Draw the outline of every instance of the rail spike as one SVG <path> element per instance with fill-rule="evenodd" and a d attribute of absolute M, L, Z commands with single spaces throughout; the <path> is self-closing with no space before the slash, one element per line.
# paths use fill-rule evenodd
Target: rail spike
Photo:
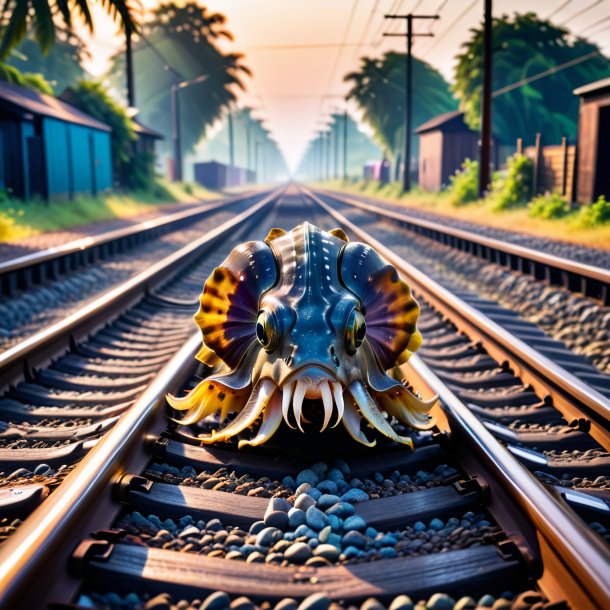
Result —
<path fill-rule="evenodd" d="M 362 422 L 393 441 L 413 447 L 411 439 L 396 432 L 390 422 L 397 422 L 416 429 L 430 429 L 435 424 L 428 413 L 438 397 L 424 400 L 411 392 L 394 372 L 421 346 L 422 338 L 416 326 L 420 309 L 408 285 L 399 278 L 397 270 L 366 244 L 350 241 L 341 228 L 326 232 L 306 222 L 290 231 L 272 229 L 265 240 L 239 244 L 205 282 L 195 322 L 202 332 L 203 346 L 196 358 L 216 369 L 184 397 L 167 396 L 172 408 L 187 412 L 180 422 L 188 426 L 220 411 L 221 424 L 231 414 L 236 414 L 223 429 L 198 437 L 205 444 L 228 440 L 261 422 L 252 438 L 239 440 L 239 446 L 265 444 L 285 420 L 287 426 L 301 430 L 319 427 L 320 432 L 341 422 L 353 440 L 372 447 L 377 440 L 369 440 L 361 428 Z"/>

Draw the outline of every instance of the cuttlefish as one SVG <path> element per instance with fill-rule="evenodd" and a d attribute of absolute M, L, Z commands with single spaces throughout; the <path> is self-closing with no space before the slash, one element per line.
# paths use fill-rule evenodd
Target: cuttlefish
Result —
<path fill-rule="evenodd" d="M 251 241 L 237 246 L 205 282 L 195 320 L 202 333 L 203 345 L 196 358 L 216 369 L 184 397 L 167 397 L 172 408 L 187 412 L 180 423 L 189 426 L 219 411 L 221 424 L 231 412 L 236 414 L 225 427 L 199 437 L 203 444 L 224 441 L 263 421 L 250 439 L 240 439 L 239 446 L 264 444 L 283 423 L 304 432 L 318 417 L 321 432 L 342 423 L 351 437 L 366 446 L 374 446 L 361 428 L 362 421 L 393 441 L 413 447 L 411 438 L 397 434 L 390 422 L 400 422 L 417 429 L 429 429 L 434 424 L 428 414 L 437 397 L 424 401 L 391 373 L 420 347 L 422 337 L 416 326 L 420 309 L 407 284 L 400 279 L 396 269 L 365 243 L 350 242 L 341 228 L 326 232 L 306 222 L 291 230 L 273 229 L 264 241 Z"/>

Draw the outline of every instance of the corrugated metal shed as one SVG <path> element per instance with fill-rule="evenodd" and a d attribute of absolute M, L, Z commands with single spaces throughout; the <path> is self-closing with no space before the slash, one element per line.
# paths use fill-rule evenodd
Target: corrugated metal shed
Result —
<path fill-rule="evenodd" d="M 70 198 L 79 193 L 96 194 L 112 187 L 111 147 L 110 143 L 111 127 L 57 98 L 8 83 L 0 82 L 0 188 L 9 188 L 14 195 L 27 199 L 34 196 L 45 198 Z"/>

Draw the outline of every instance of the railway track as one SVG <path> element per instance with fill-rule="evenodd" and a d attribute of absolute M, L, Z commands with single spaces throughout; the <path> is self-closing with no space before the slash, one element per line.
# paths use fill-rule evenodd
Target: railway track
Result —
<path fill-rule="evenodd" d="M 23 446 L 12 466 L 28 459 L 28 476 L 4 482 L 4 507 L 27 514 L 49 491 L 49 478 L 63 481 L 0 546 L 0 606 L 10 608 L 126 607 L 232 609 L 266 608 L 324 610 L 332 603 L 370 610 L 405 610 L 425 598 L 429 608 L 450 608 L 463 596 L 457 607 L 532 608 L 610 608 L 608 525 L 608 402 L 600 393 L 549 363 L 431 281 L 308 191 L 276 193 L 179 256 L 167 267 L 149 270 L 151 277 L 101 303 L 88 321 L 66 321 L 64 339 L 35 345 L 12 365 L 4 381 L 13 385 L 0 402 L 5 420 L 22 415 L 22 427 L 39 439 L 55 424 L 66 443 Z M 291 228 L 306 217 L 323 228 L 341 225 L 353 239 L 370 242 L 404 275 L 423 305 L 419 325 L 427 342 L 406 372 L 410 383 L 441 395 L 434 432 L 413 434 L 416 450 L 412 454 L 387 442 L 374 449 L 356 449 L 338 430 L 326 431 L 318 438 L 283 429 L 264 447 L 237 450 L 235 442 L 203 449 L 194 437 L 204 429 L 168 425 L 165 395 L 193 386 L 208 370 L 193 360 L 200 345 L 199 334 L 190 336 L 189 318 L 202 281 L 233 245 L 276 224 Z M 43 451 L 53 470 L 75 446 L 80 446 L 79 463 L 64 475 L 33 474 Z"/>
<path fill-rule="evenodd" d="M 182 246 L 196 240 L 203 234 L 248 208 L 256 199 L 254 192 L 217 201 L 124 228 L 77 240 L 46 250 L 33 253 L 0 263 L 0 352 L 10 349 L 28 337 L 86 305 L 97 296 L 124 282 Z"/>

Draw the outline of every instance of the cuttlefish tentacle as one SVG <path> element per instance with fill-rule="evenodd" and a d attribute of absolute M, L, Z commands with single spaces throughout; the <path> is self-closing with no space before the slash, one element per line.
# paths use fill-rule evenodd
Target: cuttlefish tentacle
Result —
<path fill-rule="evenodd" d="M 202 443 L 207 444 L 222 441 L 241 432 L 245 429 L 252 425 L 265 409 L 277 387 L 271 380 L 265 379 L 256 385 L 246 404 L 232 422 L 220 431 L 207 435 L 199 437 Z"/>
<path fill-rule="evenodd" d="M 413 448 L 413 444 L 411 439 L 407 437 L 402 437 L 395 432 L 392 427 L 379 410 L 377 406 L 362 382 L 356 380 L 349 384 L 348 389 L 361 413 L 368 422 L 378 431 L 396 442 L 407 445 Z"/>
<path fill-rule="evenodd" d="M 362 419 L 352 399 L 348 399 L 344 404 L 344 414 L 342 422 L 349 435 L 358 442 L 369 447 L 374 447 L 376 444 L 376 440 L 370 442 L 360 427 Z"/>
<path fill-rule="evenodd" d="M 275 392 L 271 397 L 268 404 L 263 413 L 263 421 L 255 437 L 249 440 L 240 440 L 238 444 L 238 449 L 247 446 L 258 446 L 266 442 L 277 430 L 281 423 L 283 415 L 282 416 L 281 400 L 278 392 Z"/>

